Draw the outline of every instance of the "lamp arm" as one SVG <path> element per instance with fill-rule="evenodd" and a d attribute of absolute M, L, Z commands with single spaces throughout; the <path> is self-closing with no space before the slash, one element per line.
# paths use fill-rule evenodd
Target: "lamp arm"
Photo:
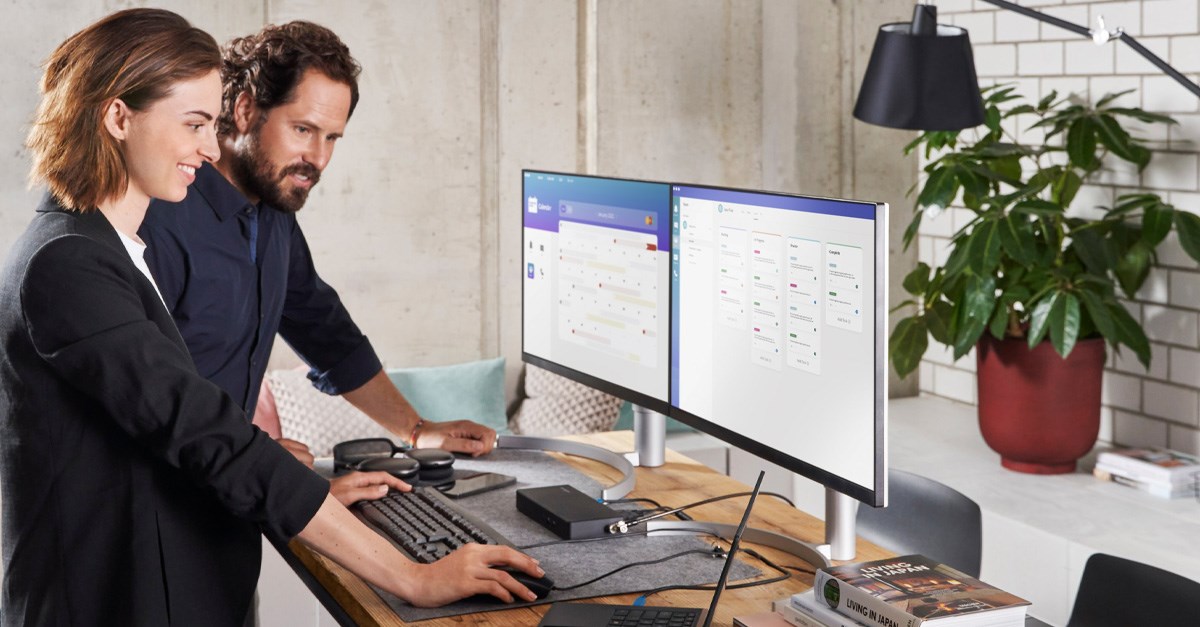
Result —
<path fill-rule="evenodd" d="M 1135 38 L 1119 30 L 1113 36 L 1119 39 L 1166 74 L 1182 85 L 1195 95 L 1200 98 L 1200 86 L 1190 80 L 1177 70 L 1142 45 Z M 1005 0 L 982 0 L 983 2 L 1016 12 L 1040 21 L 1045 22 L 1091 39 L 1093 33 L 1087 28 Z"/>

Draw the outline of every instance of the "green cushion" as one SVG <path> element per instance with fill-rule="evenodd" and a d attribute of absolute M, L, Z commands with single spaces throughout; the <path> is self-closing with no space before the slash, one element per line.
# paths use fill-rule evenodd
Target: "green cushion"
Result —
<path fill-rule="evenodd" d="M 480 423 L 499 431 L 507 431 L 504 394 L 505 362 L 503 357 L 444 366 L 415 368 L 387 369 L 388 376 L 423 418 L 435 421 L 468 420 Z"/>
<path fill-rule="evenodd" d="M 622 403 L 617 423 L 614 425 L 613 430 L 633 430 L 633 405 L 627 401 Z M 693 432 L 695 429 L 674 419 L 668 417 L 666 420 L 666 430 L 668 433 L 675 432 Z"/>

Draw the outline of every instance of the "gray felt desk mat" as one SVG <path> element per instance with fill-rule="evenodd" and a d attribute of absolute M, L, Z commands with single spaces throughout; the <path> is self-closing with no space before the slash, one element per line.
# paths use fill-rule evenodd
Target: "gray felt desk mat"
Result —
<path fill-rule="evenodd" d="M 456 500 L 463 509 L 477 516 L 518 547 L 560 539 L 515 509 L 515 490 L 523 488 L 550 485 L 568 484 L 593 497 L 599 496 L 602 485 L 570 466 L 544 453 L 536 451 L 497 450 L 482 459 L 458 458 L 454 468 L 496 472 L 517 477 L 516 485 Z M 688 555 L 658 564 L 631 568 L 584 587 L 568 591 L 554 591 L 545 599 L 532 603 L 472 602 L 462 601 L 439 608 L 416 608 L 382 590 L 372 587 L 403 621 L 411 622 L 470 613 L 501 610 L 566 600 L 638 592 L 669 585 L 698 585 L 716 583 L 724 561 L 700 555 Z M 646 561 L 693 549 L 710 547 L 713 539 L 708 536 L 629 536 L 611 540 L 574 544 L 553 545 L 525 551 L 537 559 L 550 578 L 559 586 L 574 585 L 633 562 Z M 761 571 L 737 560 L 730 572 L 730 582 L 757 576 Z"/>

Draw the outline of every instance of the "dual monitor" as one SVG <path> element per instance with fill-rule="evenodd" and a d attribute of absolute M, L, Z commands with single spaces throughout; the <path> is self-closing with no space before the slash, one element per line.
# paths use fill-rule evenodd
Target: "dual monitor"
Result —
<path fill-rule="evenodd" d="M 887 205 L 697 185 L 653 182 L 527 170 L 523 174 L 523 359 L 677 420 L 867 504 L 886 505 L 886 313 Z"/>

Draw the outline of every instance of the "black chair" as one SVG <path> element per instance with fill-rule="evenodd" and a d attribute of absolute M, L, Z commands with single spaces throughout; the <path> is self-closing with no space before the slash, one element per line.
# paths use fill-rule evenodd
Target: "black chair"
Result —
<path fill-rule="evenodd" d="M 953 489 L 931 479 L 893 468 L 889 473 L 889 505 L 885 509 L 860 505 L 856 516 L 857 531 L 860 536 L 900 555 L 918 553 L 950 566 L 977 579 L 980 572 L 982 535 L 980 508 L 974 501 Z"/>
<path fill-rule="evenodd" d="M 1194 627 L 1200 623 L 1200 583 L 1171 572 L 1149 565 L 1097 552 L 1089 558 L 1084 568 L 1074 606 L 1067 627 Z"/>

